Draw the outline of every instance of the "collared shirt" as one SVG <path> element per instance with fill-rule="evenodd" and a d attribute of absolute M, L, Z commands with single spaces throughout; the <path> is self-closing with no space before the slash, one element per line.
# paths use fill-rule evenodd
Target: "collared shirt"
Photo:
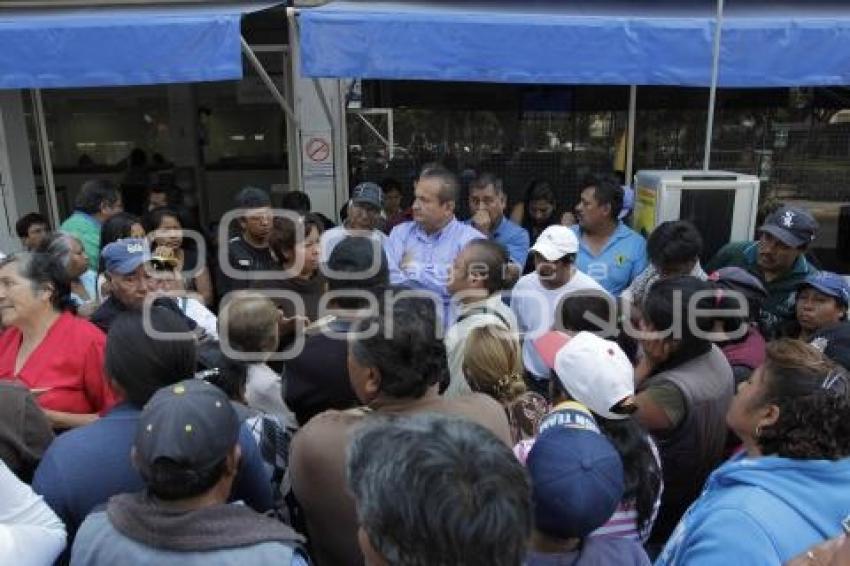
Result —
<path fill-rule="evenodd" d="M 89 260 L 89 266 L 95 267 L 99 264 L 99 259 L 101 243 L 100 235 L 101 231 L 101 222 L 89 214 L 77 209 L 73 214 L 64 221 L 60 226 L 60 230 L 72 234 L 80 239 L 86 254 Z"/>
<path fill-rule="evenodd" d="M 453 218 L 441 231 L 429 235 L 414 221 L 404 223 L 393 229 L 385 245 L 385 250 L 389 264 L 391 284 L 402 285 L 415 289 L 428 291 L 437 295 L 443 303 L 443 314 L 444 327 L 449 323 L 449 294 L 446 286 L 451 275 L 454 260 L 466 244 L 473 239 L 486 237 L 477 230 Z"/>
<path fill-rule="evenodd" d="M 508 254 L 511 261 L 517 264 L 521 267 L 525 265 L 528 255 L 530 244 L 530 240 L 528 231 L 504 216 L 490 236 L 490 238 L 504 247 Z M 468 225 L 472 226 L 471 219 L 464 222 Z"/>
<path fill-rule="evenodd" d="M 576 264 L 579 269 L 594 279 L 607 291 L 615 296 L 619 296 L 640 273 L 647 267 L 646 244 L 644 238 L 620 221 L 618 226 L 598 255 L 594 255 L 583 239 L 582 231 L 578 225 L 573 227 L 579 240 L 579 250 Z"/>
<path fill-rule="evenodd" d="M 796 319 L 796 292 L 799 285 L 809 275 L 818 271 L 808 262 L 803 254 L 800 255 L 790 270 L 769 282 L 765 281 L 764 276 L 758 266 L 758 242 L 735 242 L 725 245 L 707 265 L 709 273 L 724 267 L 734 266 L 743 268 L 761 281 L 768 295 L 762 304 L 759 320 L 760 328 L 765 338 L 770 339 L 776 338 L 781 332 L 783 325 Z"/>

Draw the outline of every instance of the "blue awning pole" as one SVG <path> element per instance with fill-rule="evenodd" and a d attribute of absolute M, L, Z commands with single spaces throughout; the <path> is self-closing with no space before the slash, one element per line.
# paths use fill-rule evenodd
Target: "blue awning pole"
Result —
<path fill-rule="evenodd" d="M 724 0 L 718 0 L 717 7 L 717 18 L 714 38 L 712 72 L 709 101 L 703 169 L 707 171 L 710 167 L 710 160 L 716 99 L 716 95 L 719 72 L 719 65 L 722 27 L 723 23 L 723 16 Z"/>

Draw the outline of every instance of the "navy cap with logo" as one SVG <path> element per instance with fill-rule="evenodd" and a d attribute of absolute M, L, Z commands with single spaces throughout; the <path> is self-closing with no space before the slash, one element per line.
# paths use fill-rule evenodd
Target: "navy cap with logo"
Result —
<path fill-rule="evenodd" d="M 555 425 L 541 433 L 530 452 L 526 464 L 531 479 L 535 524 L 536 528 L 545 534 L 562 539 L 583 538 L 604 524 L 612 515 L 621 501 L 624 491 L 623 467 L 620 455 L 607 438 L 593 431 Z"/>
<path fill-rule="evenodd" d="M 842 366 L 848 371 L 850 371 L 850 323 L 846 322 L 842 322 L 819 330 L 811 337 L 810 344 L 819 350 L 834 362 Z"/>
<path fill-rule="evenodd" d="M 104 247 L 101 253 L 104 260 L 106 271 L 123 275 L 129 274 L 136 270 L 139 266 L 151 260 L 150 248 L 147 240 L 140 238 L 124 238 L 111 243 Z"/>
<path fill-rule="evenodd" d="M 782 206 L 767 217 L 764 224 L 760 227 L 758 231 L 767 233 L 789 246 L 796 248 L 809 244 L 815 239 L 818 228 L 818 223 L 810 213 L 804 209 L 798 207 Z"/>
<path fill-rule="evenodd" d="M 136 464 L 143 478 L 150 478 L 153 466 L 159 459 L 168 459 L 187 470 L 205 471 L 222 461 L 237 442 L 240 423 L 239 419 L 228 398 L 223 391 L 201 379 L 188 379 L 158 390 L 146 404 L 141 415 L 134 443 Z"/>
<path fill-rule="evenodd" d="M 835 299 L 846 308 L 850 303 L 850 287 L 844 277 L 835 273 L 826 271 L 822 271 L 808 276 L 799 284 L 798 289 L 810 287 L 822 293 Z"/>
<path fill-rule="evenodd" d="M 379 209 L 383 209 L 383 191 L 380 186 L 372 182 L 365 182 L 357 185 L 352 192 L 351 202 L 355 204 L 364 204 L 373 206 Z"/>

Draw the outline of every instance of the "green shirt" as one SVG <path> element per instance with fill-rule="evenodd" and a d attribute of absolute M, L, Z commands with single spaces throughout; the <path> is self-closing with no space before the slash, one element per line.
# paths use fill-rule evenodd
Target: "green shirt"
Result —
<path fill-rule="evenodd" d="M 60 229 L 65 232 L 75 235 L 82 243 L 85 252 L 89 260 L 89 268 L 97 270 L 99 259 L 101 240 L 101 223 L 87 213 L 80 211 L 76 211 L 61 224 Z"/>
<path fill-rule="evenodd" d="M 797 288 L 807 276 L 818 271 L 809 264 L 804 255 L 800 255 L 790 270 L 771 281 L 767 282 L 757 265 L 758 251 L 756 242 L 732 242 L 723 247 L 708 264 L 706 271 L 710 273 L 723 267 L 741 267 L 759 279 L 763 284 L 768 295 L 763 303 L 759 318 L 759 324 L 763 335 L 768 339 L 776 338 L 784 326 L 796 318 L 795 304 Z"/>

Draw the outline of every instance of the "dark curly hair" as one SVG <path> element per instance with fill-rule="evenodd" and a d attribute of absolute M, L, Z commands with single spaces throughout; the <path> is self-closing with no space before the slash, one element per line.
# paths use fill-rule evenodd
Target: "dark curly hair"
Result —
<path fill-rule="evenodd" d="M 448 374 L 447 356 L 445 346 L 440 335 L 442 327 L 437 318 L 435 301 L 421 296 L 402 296 L 389 300 L 382 316 L 365 319 L 354 326 L 354 331 L 365 334 L 370 328 L 378 330 L 370 337 L 353 338 L 351 344 L 352 353 L 359 363 L 379 370 L 381 375 L 381 392 L 396 398 L 418 398 L 425 394 L 429 387 L 445 381 Z"/>
<path fill-rule="evenodd" d="M 71 296 L 71 289 L 70 280 L 66 270 L 59 259 L 50 254 L 42 252 L 19 252 L 0 260 L 0 268 L 16 262 L 18 274 L 30 282 L 33 292 L 38 292 L 50 286 L 51 290 L 51 305 L 57 312 L 70 311 L 76 314 L 76 308 Z"/>
<path fill-rule="evenodd" d="M 763 454 L 795 459 L 814 459 L 837 460 L 850 455 L 850 382 L 846 373 L 815 348 L 801 341 L 789 339 L 781 339 L 768 344 L 766 352 L 766 361 L 763 368 L 766 390 L 760 402 L 761 406 L 774 403 L 779 409 L 779 419 L 772 425 L 763 428 L 757 440 Z"/>

